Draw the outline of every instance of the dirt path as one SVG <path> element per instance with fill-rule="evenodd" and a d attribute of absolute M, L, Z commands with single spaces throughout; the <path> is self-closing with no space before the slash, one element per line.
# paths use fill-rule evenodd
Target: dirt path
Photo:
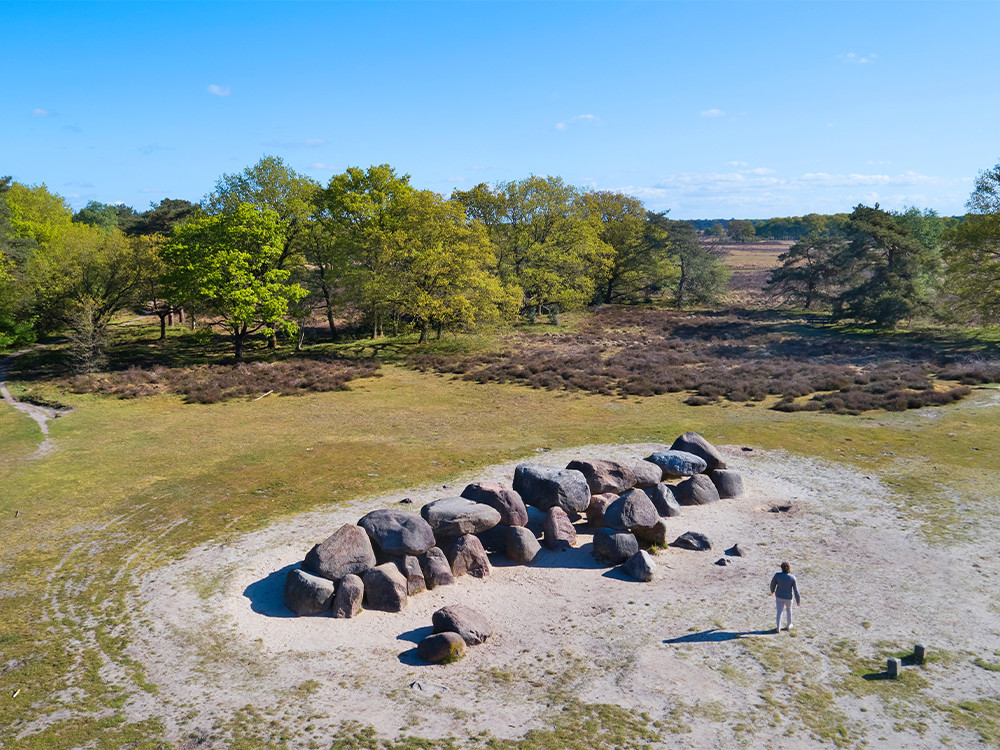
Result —
<path fill-rule="evenodd" d="M 34 420 L 38 425 L 43 436 L 43 440 L 34 453 L 29 456 L 29 460 L 44 458 L 56 449 L 54 442 L 49 435 L 49 422 L 72 410 L 46 407 L 18 400 L 11 394 L 7 386 L 6 380 L 9 368 L 16 358 L 31 351 L 48 346 L 47 344 L 40 344 L 10 354 L 0 359 L 0 398 L 15 409 L 24 413 Z"/>

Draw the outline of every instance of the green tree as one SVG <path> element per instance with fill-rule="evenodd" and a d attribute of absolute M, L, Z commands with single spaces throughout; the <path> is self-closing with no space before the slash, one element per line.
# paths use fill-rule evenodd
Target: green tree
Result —
<path fill-rule="evenodd" d="M 970 212 L 961 223 L 945 231 L 944 259 L 946 263 L 945 288 L 955 296 L 964 311 L 979 316 L 985 324 L 1000 324 L 1000 162 L 994 168 L 980 173 L 967 205 Z"/>
<path fill-rule="evenodd" d="M 497 261 L 483 225 L 467 220 L 463 207 L 455 201 L 447 201 L 431 191 L 416 191 L 407 200 L 406 213 L 407 227 L 400 250 L 402 284 L 400 298 L 400 312 L 411 319 L 420 332 L 420 342 L 426 342 L 429 328 L 434 327 L 439 338 L 443 329 L 466 330 L 508 322 L 516 315 L 520 301 L 505 289 L 493 271 Z"/>
<path fill-rule="evenodd" d="M 456 191 L 453 195 L 466 209 L 470 217 L 484 223 L 497 251 L 497 274 L 510 290 L 521 289 L 522 309 L 533 315 L 582 307 L 593 299 L 598 285 L 606 276 L 612 263 L 613 248 L 599 238 L 597 223 L 590 221 L 584 213 L 579 191 L 559 178 L 533 176 L 519 181 L 501 183 L 492 189 L 482 183 L 469 191 Z"/>
<path fill-rule="evenodd" d="M 658 222 L 666 226 L 672 251 L 677 260 L 679 271 L 672 289 L 673 302 L 677 307 L 682 308 L 697 304 L 706 305 L 716 304 L 725 293 L 730 275 L 729 270 L 722 261 L 720 252 L 704 245 L 699 241 L 697 230 L 689 222 L 670 221 L 660 214 Z"/>
<path fill-rule="evenodd" d="M 875 207 L 856 206 L 845 227 L 847 242 L 836 261 L 845 289 L 834 299 L 834 316 L 839 319 L 849 319 L 881 327 L 890 327 L 929 308 L 938 282 L 940 260 L 937 249 L 911 230 L 906 220 Z"/>
<path fill-rule="evenodd" d="M 291 272 L 277 267 L 284 243 L 280 220 L 274 211 L 255 207 L 249 204 L 240 204 L 228 212 L 195 220 L 176 228 L 171 239 L 163 249 L 162 256 L 169 269 L 163 278 L 173 300 L 199 303 L 216 316 L 233 337 L 235 360 L 241 361 L 247 337 L 258 331 L 268 333 L 277 328 L 289 333 L 295 333 L 296 324 L 288 319 L 289 304 L 304 297 L 307 292 L 296 284 L 287 283 Z"/>
<path fill-rule="evenodd" d="M 811 309 L 814 304 L 828 304 L 840 274 L 837 261 L 844 249 L 844 241 L 839 238 L 817 235 L 811 235 L 794 244 L 785 252 L 777 256 L 781 266 L 771 270 L 767 283 L 767 289 L 770 294 L 801 305 L 806 309 Z"/>
<path fill-rule="evenodd" d="M 348 301 L 359 306 L 366 316 L 374 339 L 383 334 L 385 324 L 397 320 L 401 297 L 400 278 L 401 251 L 407 224 L 407 201 L 413 192 L 408 175 L 399 175 L 388 163 L 363 169 L 354 166 L 333 177 L 316 198 L 316 216 L 325 229 L 325 239 L 309 245 L 309 260 L 323 276 L 323 283 L 335 288 L 346 290 Z M 328 316 L 332 322 L 332 311 L 328 304 Z"/>
<path fill-rule="evenodd" d="M 648 219 L 646 210 L 638 199 L 621 193 L 606 191 L 584 193 L 579 199 L 584 214 L 594 225 L 599 239 L 611 249 L 605 276 L 600 280 L 595 301 L 607 304 L 618 302 L 633 302 L 642 297 L 648 298 L 667 283 L 676 274 L 676 265 L 670 258 L 667 235 Z"/>
<path fill-rule="evenodd" d="M 17 253 L 11 255 L 11 259 L 20 265 L 26 262 L 32 250 L 51 241 L 56 235 L 71 224 L 73 214 L 69 204 L 60 196 L 49 191 L 45 184 L 30 186 L 13 182 L 5 192 L 10 216 L 9 220 L 15 237 L 22 240 Z"/>
<path fill-rule="evenodd" d="M 170 236 L 174 226 L 182 224 L 200 216 L 202 211 L 199 205 L 183 199 L 168 199 L 161 200 L 158 204 L 151 203 L 148 210 L 137 215 L 134 222 L 122 230 L 131 235 L 159 235 L 165 238 Z"/>
<path fill-rule="evenodd" d="M 72 221 L 89 225 L 107 231 L 117 228 L 126 233 L 137 220 L 138 216 L 132 207 L 116 204 L 106 204 L 96 201 L 90 201 L 86 206 L 75 213 L 72 217 Z"/>
<path fill-rule="evenodd" d="M 87 307 L 94 326 L 104 329 L 115 314 L 135 303 L 153 264 L 155 253 L 146 245 L 132 241 L 116 228 L 107 232 L 84 224 L 69 224 L 34 253 L 26 267 L 26 279 L 31 288 L 33 305 L 44 328 L 49 329 L 72 324 L 81 308 Z"/>

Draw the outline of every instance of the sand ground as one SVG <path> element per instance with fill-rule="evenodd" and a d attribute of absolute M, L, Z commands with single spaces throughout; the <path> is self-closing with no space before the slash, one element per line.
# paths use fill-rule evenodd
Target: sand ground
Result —
<path fill-rule="evenodd" d="M 465 737 L 487 730 L 497 737 L 520 737 L 529 729 L 547 726 L 551 709 L 570 694 L 587 703 L 612 703 L 642 711 L 665 723 L 663 746 L 800 748 L 830 743 L 823 721 L 840 723 L 840 744 L 914 748 L 979 744 L 978 735 L 954 727 L 935 705 L 996 695 L 1000 676 L 970 664 L 974 654 L 993 660 L 1000 643 L 997 621 L 998 580 L 983 561 L 997 559 L 997 537 L 964 546 L 931 547 L 897 511 L 879 478 L 788 454 L 722 446 L 729 465 L 743 473 L 746 497 L 689 509 L 669 522 L 678 534 L 690 530 L 705 533 L 714 545 L 708 553 L 666 548 L 654 556 L 658 571 L 653 583 L 637 583 L 593 560 L 589 532 L 582 526 L 577 548 L 563 553 L 546 552 L 534 567 L 511 566 L 497 556 L 492 575 L 421 593 L 400 613 L 364 611 L 356 619 L 294 618 L 281 604 L 286 571 L 340 525 L 409 496 L 415 513 L 424 502 L 459 493 L 466 481 L 512 481 L 515 463 L 486 468 L 445 487 L 420 487 L 288 519 L 224 545 L 207 545 L 156 571 L 138 586 L 134 599 L 142 625 L 131 651 L 161 690 L 128 706 L 132 716 L 166 715 L 172 737 L 206 742 L 216 721 L 249 704 L 270 711 L 278 720 L 311 727 L 290 743 L 305 746 L 310 737 L 328 747 L 332 731 L 345 719 L 371 725 L 384 736 Z M 435 609 L 459 602 L 481 611 L 495 626 L 494 636 L 453 665 L 424 665 L 415 656 L 415 643 L 428 632 Z M 923 667 L 916 688 L 854 678 L 864 690 L 840 688 L 862 661 L 880 664 L 888 652 L 919 641 L 942 658 Z M 803 594 L 794 631 L 771 634 L 775 607 L 766 587 L 781 560 L 790 560 Z M 538 462 L 561 467 L 574 458 L 637 458 L 664 445 L 598 445 L 537 455 Z M 747 553 L 723 568 L 714 563 L 735 542 Z"/>

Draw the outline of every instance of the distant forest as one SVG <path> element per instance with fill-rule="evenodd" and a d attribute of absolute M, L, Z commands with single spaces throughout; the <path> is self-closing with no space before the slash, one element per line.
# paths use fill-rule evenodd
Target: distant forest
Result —
<path fill-rule="evenodd" d="M 931 210 L 886 211 L 878 206 L 857 205 L 850 213 L 752 220 L 674 221 L 623 192 L 583 190 L 552 176 L 478 185 L 447 197 L 411 186 L 409 177 L 386 164 L 345 170 L 322 185 L 269 156 L 238 173 L 222 175 L 200 203 L 166 198 L 145 211 L 94 202 L 77 211 L 45 186 L 0 179 L 0 348 L 17 346 L 57 332 L 71 337 L 79 371 L 99 369 L 111 318 L 127 310 L 156 314 L 164 327 L 174 317 L 228 334 L 237 361 L 250 337 L 301 340 L 303 328 L 314 316 L 325 319 L 330 337 L 418 333 L 422 343 L 431 335 L 510 326 L 517 320 L 558 322 L 559 313 L 604 304 L 709 308 L 724 302 L 729 270 L 723 261 L 725 240 L 749 244 L 763 239 L 793 241 L 769 273 L 765 290 L 771 305 L 828 311 L 832 319 L 887 329 L 923 319 L 956 324 L 994 324 L 1000 320 L 1000 165 L 979 174 L 964 217 L 941 217 Z"/>

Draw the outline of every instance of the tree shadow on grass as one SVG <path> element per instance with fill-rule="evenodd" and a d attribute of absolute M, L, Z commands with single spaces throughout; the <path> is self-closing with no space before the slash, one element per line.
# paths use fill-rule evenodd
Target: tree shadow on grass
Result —
<path fill-rule="evenodd" d="M 271 573 L 264 578 L 248 585 L 244 590 L 243 595 L 249 600 L 253 612 L 269 617 L 284 618 L 296 617 L 297 616 L 284 606 L 284 587 L 286 578 L 289 571 L 299 566 L 296 564 L 290 564 Z"/>
<path fill-rule="evenodd" d="M 714 643 L 735 640 L 750 636 L 758 636 L 776 633 L 773 629 L 758 630 L 752 631 L 726 631 L 715 628 L 674 638 L 662 640 L 666 644 L 705 643 Z"/>

